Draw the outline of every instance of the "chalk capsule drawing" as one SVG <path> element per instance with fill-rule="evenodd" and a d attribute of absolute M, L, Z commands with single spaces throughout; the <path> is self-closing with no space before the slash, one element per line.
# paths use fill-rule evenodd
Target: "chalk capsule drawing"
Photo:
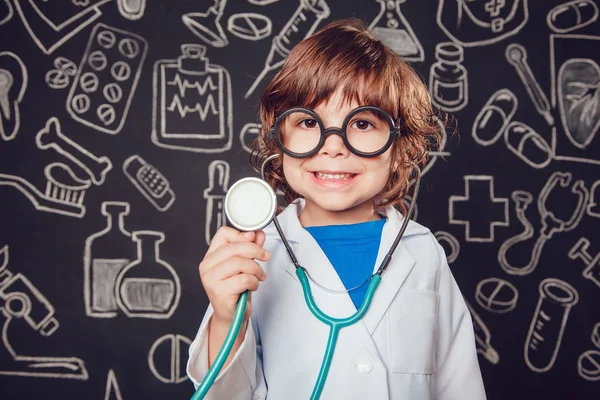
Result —
<path fill-rule="evenodd" d="M 547 24 L 555 33 L 567 33 L 584 27 L 597 21 L 599 14 L 598 8 L 594 1 L 595 0 L 574 0 L 560 4 L 552 9 L 547 15 Z"/>

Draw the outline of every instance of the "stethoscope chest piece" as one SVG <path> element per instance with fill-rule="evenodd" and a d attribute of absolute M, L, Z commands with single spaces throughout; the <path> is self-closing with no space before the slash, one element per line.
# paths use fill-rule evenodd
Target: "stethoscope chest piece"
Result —
<path fill-rule="evenodd" d="M 225 198 L 224 206 L 226 215 L 232 225 L 237 229 L 243 231 L 253 231 L 261 229 L 268 225 L 272 220 L 276 212 L 277 201 L 275 193 L 272 189 L 264 180 L 253 177 L 249 177 L 238 180 L 230 187 Z"/>

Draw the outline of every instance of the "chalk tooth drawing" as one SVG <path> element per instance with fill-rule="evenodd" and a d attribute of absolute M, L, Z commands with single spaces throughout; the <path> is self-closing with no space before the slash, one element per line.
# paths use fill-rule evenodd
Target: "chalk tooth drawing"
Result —
<path fill-rule="evenodd" d="M 124 267 L 119 273 L 116 282 L 116 299 L 118 307 L 129 317 L 156 319 L 169 319 L 178 306 L 181 293 L 181 287 L 179 277 L 171 265 L 160 258 L 160 245 L 165 239 L 165 233 L 156 231 L 142 230 L 132 232 L 132 239 L 137 245 L 137 258 Z"/>
<path fill-rule="evenodd" d="M 260 134 L 261 127 L 261 123 L 246 123 L 242 129 L 240 133 L 240 142 L 242 146 L 245 151 L 251 154 L 252 152 L 252 145 L 253 141 L 257 139 Z"/>
<path fill-rule="evenodd" d="M 105 389 L 105 393 L 104 400 L 123 400 L 114 370 L 110 369 L 108 373 L 107 378 Z"/>
<path fill-rule="evenodd" d="M 255 13 L 238 13 L 240 14 L 235 14 L 229 17 L 227 24 L 227 29 L 230 33 L 239 38 L 251 41 L 257 41 L 270 36 L 272 29 L 272 23 L 270 19 L 263 15 Z"/>
<path fill-rule="evenodd" d="M 554 364 L 559 351 L 571 308 L 576 305 L 579 299 L 578 293 L 568 282 L 553 278 L 546 278 L 539 284 L 539 299 L 531 321 L 524 348 L 525 362 L 532 371 L 540 373 L 549 371 Z"/>
<path fill-rule="evenodd" d="M 156 209 L 163 212 L 169 209 L 175 200 L 175 195 L 168 181 L 155 167 L 144 160 L 138 155 L 133 155 L 126 159 L 123 165 L 123 172 L 131 182 Z"/>
<path fill-rule="evenodd" d="M 145 10 L 146 4 L 146 0 L 118 0 L 117 2 L 119 11 L 122 17 L 131 20 L 137 20 L 143 17 Z"/>
<path fill-rule="evenodd" d="M 63 1 L 14 0 L 16 10 L 29 34 L 40 49 L 46 54 L 50 54 L 83 29 L 101 16 L 100 6 L 111 0 L 86 0 L 84 4 L 77 4 L 77 2 Z"/>
<path fill-rule="evenodd" d="M 478 304 L 488 311 L 499 314 L 510 312 L 516 307 L 518 298 L 518 291 L 514 285 L 503 279 L 493 277 L 485 279 L 479 282 L 476 288 L 476 292 L 475 297 Z"/>
<path fill-rule="evenodd" d="M 485 175 L 469 175 L 464 176 L 465 188 L 465 195 L 451 195 L 449 201 L 449 224 L 465 225 L 465 240 L 469 242 L 493 242 L 495 239 L 495 226 L 508 226 L 508 199 L 495 197 L 494 192 L 494 177 Z M 485 219 L 480 215 L 475 219 L 471 211 L 475 208 L 487 211 L 481 215 L 486 215 Z"/>
<path fill-rule="evenodd" d="M 561 4 L 551 9 L 547 15 L 547 23 L 550 29 L 557 33 L 567 33 L 575 30 L 580 29 L 597 21 L 599 13 L 598 8 L 593 0 L 573 0 Z"/>
<path fill-rule="evenodd" d="M 586 267 L 583 271 L 582 274 L 585 278 L 590 280 L 600 288 L 600 251 L 593 258 L 588 251 L 590 243 L 588 239 L 582 236 L 570 250 L 568 254 L 569 258 L 574 260 L 579 259 L 585 263 Z"/>
<path fill-rule="evenodd" d="M 444 243 L 449 246 L 449 252 L 445 250 L 447 258 L 447 262 L 450 264 L 454 262 L 458 256 L 460 252 L 460 244 L 454 235 L 444 231 L 437 231 L 434 235 L 438 242 L 443 246 Z"/>
<path fill-rule="evenodd" d="M 588 216 L 600 218 L 600 180 L 597 180 L 592 186 L 590 190 L 591 195 L 587 210 Z"/>
<path fill-rule="evenodd" d="M 148 46 L 146 40 L 138 35 L 102 24 L 97 24 L 91 34 L 75 78 L 67 99 L 67 110 L 74 119 L 83 124 L 108 134 L 118 134 L 124 125 L 134 93 L 139 81 Z"/>
<path fill-rule="evenodd" d="M 0 3 L 0 26 L 11 20 L 12 17 L 14 12 L 11 4 L 9 0 L 1 0 Z"/>
<path fill-rule="evenodd" d="M 578 360 L 578 372 L 581 377 L 586 380 L 591 381 L 596 381 L 600 380 L 600 351 L 596 350 L 588 350 L 581 354 Z"/>
<path fill-rule="evenodd" d="M 549 126 L 554 126 L 554 120 L 550 111 L 550 105 L 548 100 L 532 72 L 527 61 L 527 50 L 520 44 L 513 43 L 508 45 L 505 51 L 505 55 L 508 62 L 515 68 L 517 73 L 525 87 L 536 109 L 545 119 Z"/>
<path fill-rule="evenodd" d="M 77 67 L 75 63 L 68 59 L 64 57 L 57 57 L 54 61 L 55 68 L 48 71 L 45 76 L 45 81 L 48 86 L 53 89 L 63 89 L 67 87 L 71 82 L 70 78 L 76 76 L 77 72 Z"/>
<path fill-rule="evenodd" d="M 440 109 L 450 112 L 458 111 L 464 108 L 468 103 L 468 76 L 467 71 L 462 64 L 464 52 L 463 47 L 451 42 L 445 42 L 436 44 L 435 56 L 437 61 L 430 67 L 430 75 L 429 86 L 431 93 L 433 104 Z"/>
<path fill-rule="evenodd" d="M 420 42 L 414 33 L 410 25 L 400 10 L 400 4 L 406 0 L 376 0 L 380 5 L 380 10 L 378 14 L 371 23 L 369 27 L 376 38 L 380 40 L 387 45 L 396 53 L 408 61 L 415 62 L 424 60 L 424 53 Z"/>
<path fill-rule="evenodd" d="M 451 40 L 467 47 L 483 46 L 493 44 L 518 33 L 528 21 L 529 13 L 527 0 L 492 0 L 470 1 L 439 0 L 436 19 L 438 25 Z"/>
<path fill-rule="evenodd" d="M 522 122 L 512 121 L 506 128 L 504 132 L 504 141 L 508 149 L 514 154 L 528 165 L 536 169 L 543 169 L 551 162 L 553 157 L 551 145 L 537 132 L 532 128 Z"/>
<path fill-rule="evenodd" d="M 206 242 L 209 246 L 213 237 L 216 233 L 218 229 L 226 224 L 226 218 L 224 210 L 224 202 L 227 191 L 229 187 L 230 167 L 226 161 L 216 160 L 210 163 L 208 170 L 209 181 L 208 186 L 204 191 L 203 195 L 206 200 L 206 209 L 205 236 Z"/>
<path fill-rule="evenodd" d="M 233 130 L 233 122 L 231 80 L 228 71 L 223 67 L 209 63 L 209 59 L 205 57 L 206 47 L 202 45 L 184 44 L 181 48 L 182 55 L 175 60 L 159 60 L 154 64 L 153 85 L 153 121 L 152 142 L 158 146 L 170 149 L 206 153 L 219 153 L 230 149 L 232 144 Z"/>
<path fill-rule="evenodd" d="M 530 259 L 526 265 L 515 265 L 508 260 L 507 253 L 512 247 L 533 237 L 534 230 L 525 213 L 528 206 L 533 200 L 533 196 L 529 192 L 515 191 L 511 196 L 515 204 L 515 209 L 517 217 L 524 227 L 523 232 L 506 240 L 501 246 L 498 253 L 498 261 L 503 270 L 508 274 L 522 276 L 527 275 L 534 271 L 538 264 L 545 243 L 557 233 L 568 232 L 577 227 L 583 216 L 589 197 L 589 192 L 581 179 L 571 185 L 572 177 L 570 173 L 557 171 L 548 178 L 537 199 L 537 206 L 541 221 L 541 229 L 532 249 Z M 563 209 L 567 209 L 567 204 L 572 206 L 571 215 L 568 220 L 562 219 L 563 210 L 559 214 L 548 209 L 548 200 L 551 194 L 556 198 L 561 198 Z M 566 193 L 558 193 L 557 185 L 563 188 L 570 187 L 570 195 L 575 197 L 575 201 L 566 202 Z"/>
<path fill-rule="evenodd" d="M 188 350 L 192 340 L 184 336 L 176 334 L 167 334 L 156 340 L 150 349 L 148 356 L 148 362 L 149 368 L 154 376 L 160 381 L 164 383 L 178 384 L 187 381 L 186 368 L 186 363 Z M 158 353 L 162 355 L 166 354 L 170 354 L 170 361 L 157 357 Z M 168 372 L 169 376 L 165 376 L 164 372 Z M 163 365 L 158 368 L 157 365 Z"/>
<path fill-rule="evenodd" d="M 227 38 L 221 26 L 220 22 L 227 0 L 214 0 L 214 5 L 210 6 L 206 12 L 198 12 L 183 14 L 182 19 L 183 23 L 199 38 L 209 45 L 219 48 L 227 46 L 228 42 Z"/>
<path fill-rule="evenodd" d="M 494 144 L 501 136 L 512 119 L 518 107 L 518 100 L 514 93 L 506 88 L 504 88 L 497 91 L 489 98 L 476 117 L 472 127 L 472 136 L 477 144 L 484 146 L 488 146 Z"/>
<path fill-rule="evenodd" d="M 491 345 L 491 334 L 488 327 L 485 324 L 481 318 L 470 304 L 465 299 L 465 302 L 470 312 L 473 323 L 476 342 L 476 351 L 492 364 L 499 364 L 499 354 Z"/>
<path fill-rule="evenodd" d="M 26 90 L 28 82 L 28 77 L 27 70 L 21 59 L 14 53 L 4 51 L 0 53 L 0 137 L 6 141 L 14 139 L 18 132 L 20 125 L 20 110 L 19 105 L 22 100 Z"/>
<path fill-rule="evenodd" d="M 9 248 L 6 244 L 0 250 L 0 322 L 2 326 L 2 346 L 0 346 L 0 353 L 3 361 L 0 367 L 0 375 L 24 376 L 46 378 L 52 378 L 88 380 L 88 373 L 83 360 L 73 357 L 55 357 L 25 356 L 18 354 L 12 346 L 9 339 L 9 332 L 13 337 L 18 331 L 18 327 L 28 327 L 44 337 L 52 336 L 59 327 L 59 323 L 55 316 L 55 309 L 30 280 L 20 273 L 13 273 L 8 269 L 9 259 Z M 13 319 L 22 319 L 26 324 L 19 323 L 14 325 L 11 331 L 8 327 Z"/>
<path fill-rule="evenodd" d="M 85 172 L 95 185 L 101 185 L 105 182 L 106 176 L 113 166 L 109 158 L 105 156 L 97 157 L 68 137 L 62 131 L 60 121 L 55 117 L 51 117 L 47 122 L 44 128 L 38 132 L 35 139 L 37 147 L 42 150 L 52 149 L 75 164 Z"/>
<path fill-rule="evenodd" d="M 106 226 L 101 230 L 89 236 L 85 241 L 83 264 L 84 268 L 84 284 L 83 288 L 86 313 L 88 317 L 103 318 L 111 318 L 117 316 L 118 308 L 115 291 L 117 278 L 122 270 L 129 264 L 136 254 L 135 247 L 132 242 L 131 234 L 125 227 L 125 217 L 130 213 L 130 204 L 126 202 L 110 201 L 104 201 L 101 207 L 101 212 L 106 218 Z"/>
<path fill-rule="evenodd" d="M 330 9 L 325 0 L 312 0 L 310 1 L 302 0 L 298 7 L 284 26 L 279 34 L 274 37 L 272 43 L 269 53 L 265 61 L 264 67 L 244 96 L 247 99 L 256 89 L 269 72 L 277 69 L 283 65 L 292 48 L 302 40 L 312 34 L 316 29 L 321 21 L 330 15 Z"/>

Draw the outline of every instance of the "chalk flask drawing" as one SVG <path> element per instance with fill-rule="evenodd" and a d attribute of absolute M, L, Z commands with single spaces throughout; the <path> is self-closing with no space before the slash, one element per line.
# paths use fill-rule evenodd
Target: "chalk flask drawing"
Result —
<path fill-rule="evenodd" d="M 107 318 L 115 317 L 119 309 L 117 304 L 115 292 L 117 278 L 122 270 L 129 264 L 135 255 L 135 248 L 132 242 L 131 235 L 124 227 L 125 217 L 130 213 L 130 207 L 128 203 L 122 202 L 108 201 L 102 203 L 101 213 L 106 216 L 106 226 L 100 231 L 92 235 L 86 239 L 84 255 L 84 296 L 87 316 Z"/>

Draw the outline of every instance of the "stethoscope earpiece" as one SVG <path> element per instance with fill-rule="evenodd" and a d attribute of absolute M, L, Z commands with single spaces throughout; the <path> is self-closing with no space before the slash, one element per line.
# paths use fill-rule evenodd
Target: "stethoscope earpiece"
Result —
<path fill-rule="evenodd" d="M 277 200 L 274 192 L 267 182 L 259 178 L 251 177 L 247 177 L 239 180 L 230 187 L 225 198 L 224 206 L 226 215 L 232 225 L 237 229 L 243 231 L 253 231 L 261 229 L 268 225 L 276 214 Z"/>

